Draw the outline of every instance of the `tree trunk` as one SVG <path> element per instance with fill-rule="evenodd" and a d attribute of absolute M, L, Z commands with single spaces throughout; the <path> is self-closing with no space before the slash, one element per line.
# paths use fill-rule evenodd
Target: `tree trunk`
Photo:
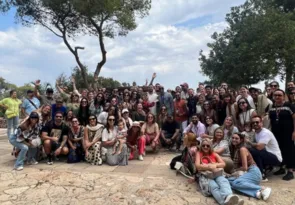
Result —
<path fill-rule="evenodd" d="M 286 68 L 286 76 L 285 80 L 286 78 L 285 85 L 285 89 L 287 92 L 287 86 L 288 82 L 292 81 L 292 78 L 295 77 L 294 75 L 295 71 L 294 65 L 290 64 L 288 64 Z"/>

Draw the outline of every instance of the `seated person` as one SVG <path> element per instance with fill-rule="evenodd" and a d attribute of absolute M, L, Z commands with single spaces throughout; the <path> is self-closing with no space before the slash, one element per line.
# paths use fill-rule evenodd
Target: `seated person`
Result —
<path fill-rule="evenodd" d="M 183 133 L 184 134 L 184 138 L 188 133 L 193 133 L 196 137 L 196 138 L 199 142 L 201 141 L 201 137 L 206 133 L 206 128 L 204 124 L 200 122 L 198 117 L 196 114 L 192 116 L 192 121 L 185 129 Z"/>
<path fill-rule="evenodd" d="M 200 146 L 200 150 L 196 153 L 196 162 L 195 160 L 196 169 L 201 172 L 202 171 L 208 171 L 215 172 L 217 168 L 224 168 L 225 164 L 221 157 L 216 153 L 213 151 L 211 139 L 210 141 L 208 138 L 204 138 L 206 139 L 203 139 Z M 236 195 L 233 195 L 233 193 L 229 183 L 227 179 L 222 175 L 220 176 L 219 176 L 214 179 L 209 179 L 209 190 L 212 195 L 217 202 L 217 203 L 221 205 L 226 204 L 237 204 L 241 205 L 245 202 Z"/>
<path fill-rule="evenodd" d="M 282 157 L 280 149 L 277 141 L 275 137 L 271 131 L 265 128 L 263 128 L 263 121 L 261 117 L 259 116 L 254 116 L 252 119 L 252 126 L 255 131 L 255 139 L 256 143 L 254 143 L 248 140 L 246 140 L 247 144 L 251 147 L 249 150 L 253 157 L 262 174 L 263 180 L 267 181 L 265 170 L 268 166 L 278 166 L 280 165 L 282 161 Z"/>
<path fill-rule="evenodd" d="M 241 134 L 234 134 L 232 138 L 231 145 L 230 144 L 231 157 L 234 163 L 234 171 L 233 176 L 228 179 L 231 185 L 232 189 L 233 189 L 246 195 L 258 199 L 262 199 L 265 201 L 268 199 L 271 193 L 271 188 L 259 186 L 262 179 L 262 176 L 260 171 L 247 148 L 245 146 L 244 142 L 245 136 Z"/>
<path fill-rule="evenodd" d="M 141 130 L 140 123 L 136 121 L 134 121 L 132 125 L 131 129 L 128 130 L 127 143 L 128 148 L 130 148 L 130 153 L 129 160 L 133 160 L 134 159 L 134 155 L 136 150 L 136 146 L 137 146 L 138 152 L 138 159 L 142 161 L 145 150 L 145 145 L 146 141 L 144 136 L 141 136 Z"/>
<path fill-rule="evenodd" d="M 172 149 L 175 143 L 177 143 L 177 147 L 178 149 L 181 145 L 181 141 L 179 144 L 179 135 L 180 127 L 178 123 L 174 120 L 173 116 L 168 114 L 167 119 L 162 126 L 161 136 L 160 140 L 163 147 L 167 147 L 168 149 Z"/>
<path fill-rule="evenodd" d="M 41 138 L 43 140 L 43 144 L 45 152 L 47 156 L 48 161 L 47 164 L 52 166 L 53 162 L 53 156 L 66 155 L 68 154 L 69 150 L 66 144 L 67 144 L 69 129 L 63 122 L 63 113 L 59 111 L 57 111 L 54 116 L 54 120 L 51 121 L 47 123 L 46 124 L 42 129 L 42 133 Z"/>
<path fill-rule="evenodd" d="M 146 121 L 143 125 L 141 129 L 141 133 L 142 133 L 146 140 L 146 145 L 151 145 L 152 148 L 154 152 L 157 150 L 157 145 L 158 147 L 159 143 L 160 132 L 158 124 L 156 122 L 155 116 L 151 113 L 150 112 L 147 116 Z"/>
<path fill-rule="evenodd" d="M 225 166 L 224 171 L 227 173 L 232 173 L 233 167 L 233 161 L 231 160 L 230 155 L 229 144 L 227 140 L 224 140 L 224 133 L 221 127 L 220 127 L 216 129 L 213 135 L 213 139 L 212 143 L 213 149 L 215 153 L 219 154 L 225 163 Z"/>
<path fill-rule="evenodd" d="M 123 119 L 121 119 L 118 121 L 117 130 L 117 139 L 119 144 L 119 148 L 116 143 L 113 147 L 113 154 L 120 154 L 122 150 L 124 144 L 126 144 L 127 131 L 124 127 L 124 123 Z"/>

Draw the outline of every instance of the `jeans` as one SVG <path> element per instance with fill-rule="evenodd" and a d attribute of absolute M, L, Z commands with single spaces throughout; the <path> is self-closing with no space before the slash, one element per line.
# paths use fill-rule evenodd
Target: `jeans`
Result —
<path fill-rule="evenodd" d="M 232 187 L 232 189 L 240 192 L 248 196 L 250 196 L 256 198 L 256 196 L 257 192 L 261 190 L 260 181 L 262 180 L 262 176 L 260 171 L 258 167 L 256 165 L 252 165 L 245 174 L 244 174 L 238 178 L 232 177 L 228 179 Z"/>
<path fill-rule="evenodd" d="M 183 133 L 183 132 L 188 125 L 188 121 L 186 120 L 182 122 L 178 122 L 179 124 L 180 130 L 180 134 L 177 140 L 176 141 L 177 147 L 175 148 L 179 149 L 181 147 L 183 139 L 184 134 Z"/>
<path fill-rule="evenodd" d="M 213 180 L 210 180 L 209 185 L 209 187 L 210 191 L 214 198 L 218 203 L 218 204 L 223 205 L 225 200 L 228 195 L 232 194 L 232 190 L 229 182 L 225 177 L 221 176 L 218 177 Z"/>
<path fill-rule="evenodd" d="M 14 166 L 15 168 L 19 167 L 24 166 L 24 162 L 26 157 L 27 152 L 28 154 L 28 160 L 35 159 L 36 154 L 37 152 L 37 148 L 30 148 L 26 145 L 23 143 L 19 142 L 18 143 L 16 139 L 17 139 L 16 135 L 11 135 L 9 139 L 9 142 L 15 147 L 20 150 L 20 151 L 17 158 Z"/>
<path fill-rule="evenodd" d="M 259 150 L 258 150 L 254 148 L 250 148 L 249 150 L 261 172 L 262 173 L 263 173 L 266 166 L 280 166 L 281 163 L 275 155 L 267 151 L 265 150 L 267 149 Z"/>
<path fill-rule="evenodd" d="M 12 133 L 13 135 L 15 130 L 16 130 L 19 123 L 19 118 L 20 117 L 16 116 L 17 117 L 7 118 L 7 134 L 8 140 L 11 134 L 11 130 L 13 129 Z"/>

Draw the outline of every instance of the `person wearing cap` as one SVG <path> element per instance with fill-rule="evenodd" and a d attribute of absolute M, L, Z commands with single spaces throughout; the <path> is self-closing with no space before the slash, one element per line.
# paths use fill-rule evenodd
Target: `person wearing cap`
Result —
<path fill-rule="evenodd" d="M 130 153 L 129 160 L 133 160 L 135 156 L 136 147 L 138 150 L 139 160 L 142 161 L 143 159 L 142 155 L 143 156 L 145 152 L 145 147 L 146 141 L 144 136 L 141 136 L 141 129 L 140 122 L 136 121 L 134 121 L 132 125 L 131 129 L 128 130 L 127 135 L 127 145 L 129 149 L 130 147 Z"/>
<path fill-rule="evenodd" d="M 162 146 L 167 148 L 170 150 L 172 149 L 175 143 L 178 143 L 177 146 L 178 149 L 181 145 L 181 141 L 179 144 L 180 131 L 180 127 L 179 123 L 175 121 L 172 115 L 168 115 L 167 118 L 167 119 L 162 126 L 160 139 Z"/>
<path fill-rule="evenodd" d="M 131 118 L 129 116 L 129 110 L 125 108 L 122 110 L 122 118 L 124 122 L 125 126 L 125 129 L 128 130 L 132 127 L 133 122 Z"/>
<path fill-rule="evenodd" d="M 189 85 L 186 83 L 182 83 L 184 84 L 181 84 L 182 89 L 181 94 L 181 99 L 186 100 L 189 98 L 189 94 L 188 91 Z"/>
<path fill-rule="evenodd" d="M 20 105 L 22 102 L 18 99 L 17 98 L 17 93 L 15 90 L 11 90 L 10 93 L 10 97 L 4 99 L 0 101 L 0 107 L 4 108 L 5 110 L 5 114 L 7 121 L 7 137 L 9 138 L 12 130 L 12 133 L 15 133 L 14 132 L 17 127 L 19 123 L 19 109 Z"/>
<path fill-rule="evenodd" d="M 56 103 L 52 105 L 52 118 L 53 120 L 56 112 L 61 112 L 65 114 L 67 109 L 65 108 L 67 107 L 63 106 L 63 99 L 60 97 L 59 96 L 56 100 Z"/>
<path fill-rule="evenodd" d="M 19 171 L 23 170 L 24 166 L 24 162 L 27 154 L 27 160 L 28 164 L 35 165 L 39 163 L 35 160 L 35 159 L 37 151 L 37 147 L 40 146 L 41 142 L 39 135 L 40 135 L 39 117 L 38 113 L 34 112 L 31 112 L 28 119 L 23 122 L 17 129 L 15 133 L 15 134 L 9 136 L 9 142 L 20 151 L 17 157 L 14 167 L 15 170 Z"/>
<path fill-rule="evenodd" d="M 34 92 L 32 90 L 28 90 L 27 93 L 27 98 L 24 99 L 23 102 L 21 106 L 22 114 L 25 116 L 29 116 L 31 112 L 36 111 L 39 109 L 40 105 L 40 101 L 34 96 Z"/>
<path fill-rule="evenodd" d="M 40 80 L 36 80 L 34 84 L 35 85 L 34 94 L 40 101 L 41 105 L 43 105 L 47 104 L 51 105 L 55 103 L 55 101 L 53 97 L 54 90 L 50 87 L 47 88 L 46 91 L 45 95 L 41 95 L 38 89 L 39 89 L 40 85 L 41 85 L 40 82 L 41 82 Z"/>
<path fill-rule="evenodd" d="M 269 128 L 270 122 L 268 118 L 268 111 L 271 109 L 272 105 L 273 104 L 271 100 L 267 98 L 268 97 L 262 94 L 259 94 L 259 90 L 257 88 L 251 87 L 249 90 L 250 94 L 253 99 L 254 105 L 255 103 L 256 111 L 257 115 L 261 116 L 263 119 L 263 124 L 265 128 Z"/>

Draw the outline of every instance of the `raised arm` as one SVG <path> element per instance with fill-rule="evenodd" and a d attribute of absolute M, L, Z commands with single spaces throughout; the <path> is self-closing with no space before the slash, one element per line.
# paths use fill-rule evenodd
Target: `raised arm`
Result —
<path fill-rule="evenodd" d="M 153 73 L 152 78 L 149 84 L 149 85 L 153 85 L 153 82 L 156 77 L 156 73 Z"/>
<path fill-rule="evenodd" d="M 77 94 L 80 98 L 81 96 L 81 95 L 77 89 L 76 86 L 75 78 L 72 76 L 71 80 L 73 85 L 73 93 Z"/>

